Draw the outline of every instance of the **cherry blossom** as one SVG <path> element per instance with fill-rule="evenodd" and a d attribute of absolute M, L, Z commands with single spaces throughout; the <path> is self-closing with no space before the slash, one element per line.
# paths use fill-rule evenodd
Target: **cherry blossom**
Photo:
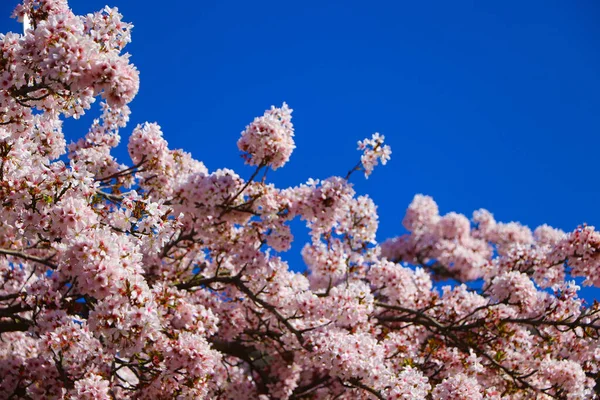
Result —
<path fill-rule="evenodd" d="M 250 171 L 222 168 L 211 170 L 182 149 L 172 149 L 158 123 L 143 123 L 129 129 L 130 104 L 139 86 L 138 72 L 123 49 L 131 40 L 132 24 L 123 21 L 116 7 L 81 16 L 74 15 L 66 0 L 24 0 L 13 13 L 19 21 L 29 21 L 24 33 L 0 34 L 0 395 L 0 399 L 356 399 L 597 399 L 600 372 L 600 303 L 583 301 L 578 284 L 600 286 L 600 233 L 585 224 L 568 233 L 545 225 L 532 229 L 515 222 L 497 222 L 488 210 L 476 210 L 471 217 L 452 212 L 443 215 L 432 197 L 417 194 L 403 217 L 403 235 L 379 241 L 377 204 L 350 182 L 351 173 L 362 169 L 367 177 L 390 159 L 391 150 L 379 133 L 359 142 L 360 160 L 346 176 L 319 177 L 290 187 L 275 186 L 264 172 L 285 166 L 295 147 L 290 107 L 272 107 L 245 128 L 237 144 Z M 95 106 L 101 114 L 73 143 L 67 144 L 62 131 L 63 120 L 82 116 Z M 302 266 L 290 256 L 299 220 L 309 232 L 309 243 L 302 243 Z M 119 161 L 114 154 L 125 134 L 130 160 Z"/>
<path fill-rule="evenodd" d="M 273 106 L 265 112 L 264 116 L 258 117 L 249 125 L 246 128 L 238 142 L 238 148 L 244 153 L 244 157 L 247 163 L 251 165 L 264 165 L 269 166 L 274 170 L 281 167 L 288 161 L 295 146 L 293 138 L 294 134 L 294 130 L 291 121 L 291 115 L 292 111 L 285 102 L 280 109 Z"/>
<path fill-rule="evenodd" d="M 372 172 L 375 166 L 376 166 L 381 162 L 384 166 L 391 157 L 391 147 L 383 144 L 385 137 L 376 132 L 370 139 L 365 139 L 358 142 L 358 150 L 364 151 L 361 157 L 361 162 L 366 178 L 368 178 Z"/>

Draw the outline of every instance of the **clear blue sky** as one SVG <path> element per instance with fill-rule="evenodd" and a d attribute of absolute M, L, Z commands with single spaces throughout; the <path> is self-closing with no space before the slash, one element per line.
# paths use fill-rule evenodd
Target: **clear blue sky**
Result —
<path fill-rule="evenodd" d="M 290 163 L 270 176 L 278 185 L 297 185 L 310 177 L 319 178 L 344 174 L 357 160 L 356 142 L 378 130 L 392 147 L 392 160 L 386 167 L 377 169 L 368 181 L 357 175 L 354 179 L 358 193 L 370 193 L 380 208 L 379 240 L 402 233 L 400 221 L 415 192 L 434 196 L 442 212 L 457 211 L 470 215 L 473 209 L 488 208 L 500 221 L 517 221 L 533 227 L 545 223 L 568 231 L 580 224 L 600 225 L 598 152 L 600 141 L 600 4 L 593 1 L 505 1 L 501 2 L 445 1 L 192 1 L 70 0 L 75 13 L 93 12 L 106 4 L 117 7 L 134 26 L 133 41 L 127 49 L 141 72 L 141 90 L 132 104 L 132 122 L 125 135 L 140 121 L 158 121 L 172 147 L 184 148 L 211 168 L 230 167 L 247 177 L 251 172 L 241 161 L 235 143 L 245 125 L 271 105 L 286 101 L 294 110 L 297 148 Z M 9 0 L 1 3 L 0 31 L 21 29 L 15 22 L 7 18 L 17 1 Z M 69 135 L 74 138 L 85 131 L 84 121 L 67 124 Z M 301 258 L 291 256 L 295 268 L 300 268 Z M 599 297 L 600 290 L 585 295 Z"/>

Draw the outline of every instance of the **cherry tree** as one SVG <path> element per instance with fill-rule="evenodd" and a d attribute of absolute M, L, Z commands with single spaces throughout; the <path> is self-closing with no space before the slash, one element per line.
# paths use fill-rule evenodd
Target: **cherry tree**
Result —
<path fill-rule="evenodd" d="M 367 177 L 378 163 L 385 164 L 392 152 L 378 133 L 358 143 L 361 161 L 346 174 L 281 189 L 268 181 L 266 171 L 284 167 L 295 148 L 291 109 L 285 104 L 270 109 L 247 125 L 236 145 L 254 172 L 246 178 L 227 168 L 211 171 L 184 151 L 170 149 L 158 124 L 148 123 L 132 128 L 127 146 L 132 161 L 121 165 L 112 154 L 130 117 L 128 105 L 138 91 L 138 72 L 123 52 L 132 30 L 114 7 L 81 17 L 73 14 L 65 0 L 23 0 L 13 15 L 28 24 L 26 32 L 0 35 L 0 399 L 394 399 L 595 399 L 600 357 L 600 305 L 582 300 L 572 277 L 584 277 L 583 284 L 600 286 L 600 234 L 587 225 L 567 233 L 544 225 L 532 231 L 518 223 L 499 223 L 485 210 L 476 211 L 471 219 L 456 213 L 440 215 L 434 199 L 417 194 L 402 221 L 408 233 L 377 244 L 378 214 L 373 200 L 355 192 L 349 178 L 361 170 Z M 311 236 L 301 252 L 308 272 L 296 273 L 284 260 L 293 240 L 290 221 L 304 220 Z M 98 98 L 101 115 L 77 142 L 66 144 L 61 121 L 84 115 Z"/>

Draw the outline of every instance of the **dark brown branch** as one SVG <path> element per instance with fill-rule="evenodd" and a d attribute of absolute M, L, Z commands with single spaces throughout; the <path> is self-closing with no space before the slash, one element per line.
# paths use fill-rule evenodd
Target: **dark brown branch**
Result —
<path fill-rule="evenodd" d="M 306 344 L 301 331 L 298 330 L 292 326 L 288 319 L 283 316 L 276 307 L 270 304 L 256 296 L 250 289 L 241 282 L 241 280 L 236 280 L 236 287 L 242 292 L 248 296 L 252 301 L 268 311 L 276 317 L 278 321 L 282 323 L 287 329 L 295 335 L 300 344 L 308 350 L 312 350 L 312 346 Z"/>
<path fill-rule="evenodd" d="M 385 399 L 382 394 L 378 391 L 362 383 L 357 379 L 352 379 L 347 382 L 352 386 L 362 389 L 374 395 L 377 399 L 384 400 L 386 400 Z"/>
<path fill-rule="evenodd" d="M 195 287 L 207 286 L 214 283 L 234 284 L 240 278 L 237 276 L 217 276 L 210 278 L 194 278 L 187 282 L 181 283 L 176 285 L 177 289 L 186 290 L 191 289 Z"/>
<path fill-rule="evenodd" d="M 247 363 L 250 368 L 258 374 L 260 378 L 260 382 L 254 381 L 257 385 L 260 392 L 264 394 L 268 394 L 268 389 L 267 384 L 271 382 L 268 375 L 257 363 L 258 359 L 251 356 L 257 352 L 255 348 L 253 347 L 246 346 L 238 342 L 226 342 L 215 338 L 210 340 L 211 343 L 214 349 L 224 354 L 235 357 Z"/>
<path fill-rule="evenodd" d="M 330 381 L 331 377 L 327 375 L 321 377 L 316 379 L 310 383 L 306 385 L 296 387 L 293 392 L 289 399 L 292 400 L 299 400 L 309 395 L 323 385 Z"/>
<path fill-rule="evenodd" d="M 399 311 L 409 315 L 401 316 L 389 316 L 381 315 L 377 317 L 380 321 L 403 322 L 411 323 L 425 327 L 433 333 L 439 335 L 450 343 L 466 353 L 472 350 L 479 356 L 484 358 L 489 362 L 489 366 L 504 372 L 521 388 L 529 389 L 539 393 L 544 393 L 552 397 L 557 397 L 548 393 L 548 389 L 542 389 L 535 386 L 526 379 L 537 372 L 522 374 L 508 368 L 498 362 L 484 350 L 478 347 L 485 343 L 480 340 L 477 346 L 470 341 L 463 340 L 456 335 L 467 328 L 471 329 L 485 325 L 484 320 L 479 320 L 470 324 L 443 324 L 436 319 L 428 315 L 422 310 L 416 310 L 396 305 L 391 305 L 379 302 L 375 302 L 377 306 L 391 310 Z M 520 320 L 512 319 L 517 322 L 530 321 L 525 319 Z M 512 322 L 508 318 L 502 322 Z"/>
<path fill-rule="evenodd" d="M 187 282 L 176 285 L 177 289 L 189 289 L 200 286 L 206 286 L 215 283 L 233 284 L 238 290 L 248 296 L 249 299 L 269 312 L 276 317 L 277 320 L 286 327 L 289 331 L 295 335 L 301 346 L 310 351 L 313 347 L 308 344 L 306 345 L 302 332 L 294 327 L 290 322 L 289 319 L 283 316 L 276 307 L 263 300 L 250 290 L 244 283 L 241 278 L 244 269 L 234 276 L 216 276 L 211 278 L 193 279 Z"/>
<path fill-rule="evenodd" d="M 10 332 L 27 331 L 31 325 L 30 321 L 22 320 L 16 321 L 0 321 L 0 334 Z"/>
<path fill-rule="evenodd" d="M 57 265 L 50 261 L 54 256 L 54 255 L 44 258 L 27 254 L 23 252 L 15 250 L 7 249 L 0 249 L 0 253 L 5 255 L 20 258 L 24 260 L 40 263 L 47 266 L 52 269 L 57 269 Z"/>
<path fill-rule="evenodd" d="M 123 196 L 111 194 L 112 193 L 107 193 L 97 189 L 96 193 L 98 196 L 103 197 L 108 200 L 116 204 L 121 204 L 119 203 L 123 200 Z"/>
<path fill-rule="evenodd" d="M 139 163 L 136 164 L 123 170 L 119 171 L 107 176 L 95 179 L 96 181 L 100 181 L 101 182 L 121 177 L 130 174 L 138 172 L 140 171 L 136 171 L 136 169 L 143 165 L 146 161 L 146 156 L 144 155 Z"/>

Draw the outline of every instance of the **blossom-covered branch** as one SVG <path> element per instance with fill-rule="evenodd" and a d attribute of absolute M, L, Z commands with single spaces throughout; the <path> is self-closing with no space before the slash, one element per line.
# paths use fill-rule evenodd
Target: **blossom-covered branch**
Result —
<path fill-rule="evenodd" d="M 276 187 L 266 175 L 284 166 L 293 155 L 295 133 L 289 105 L 273 106 L 245 127 L 237 144 L 244 161 L 255 169 L 241 174 L 226 168 L 211 171 L 185 151 L 170 149 L 158 123 L 143 123 L 133 128 L 127 142 L 130 161 L 119 163 L 113 155 L 130 118 L 128 105 L 139 89 L 138 74 L 124 50 L 132 28 L 113 7 L 83 16 L 74 15 L 65 0 L 24 0 L 15 11 L 16 18 L 29 21 L 23 34 L 7 33 L 0 38 L 0 399 L 155 399 L 159 398 L 232 399 L 584 399 L 596 397 L 600 355 L 600 305 L 584 303 L 571 277 L 582 277 L 586 285 L 600 286 L 600 234 L 588 225 L 567 233 L 543 225 L 532 231 L 518 223 L 497 223 L 489 212 L 479 209 L 471 219 L 453 212 L 442 216 L 432 198 L 417 194 L 403 220 L 407 234 L 380 243 L 375 239 L 379 220 L 375 203 L 366 195 L 358 195 L 348 178 L 361 169 L 368 178 L 377 164 L 389 161 L 391 150 L 379 133 L 359 142 L 360 160 L 346 176 L 316 178 L 293 187 Z M 99 97 L 100 116 L 78 140 L 67 145 L 62 130 L 62 120 L 83 116 Z M 310 238 L 302 250 L 304 265 L 291 268 L 286 259 L 294 238 L 291 226 L 298 220 L 305 222 Z"/>

